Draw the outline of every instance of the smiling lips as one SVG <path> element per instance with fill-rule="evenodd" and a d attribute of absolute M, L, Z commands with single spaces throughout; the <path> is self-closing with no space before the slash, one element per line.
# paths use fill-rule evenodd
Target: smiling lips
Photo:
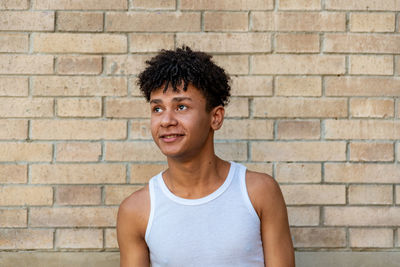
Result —
<path fill-rule="evenodd" d="M 161 139 L 165 142 L 172 142 L 185 135 L 183 134 L 162 134 L 164 135 L 160 135 L 160 139 Z"/>

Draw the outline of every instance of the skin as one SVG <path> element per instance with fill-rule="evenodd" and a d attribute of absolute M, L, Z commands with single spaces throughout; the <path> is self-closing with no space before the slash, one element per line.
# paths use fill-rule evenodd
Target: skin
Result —
<path fill-rule="evenodd" d="M 181 90 L 174 92 L 170 87 L 164 94 L 161 89 L 152 92 L 150 100 L 151 112 L 151 128 L 153 139 L 162 152 L 167 156 L 168 168 L 163 174 L 163 178 L 168 188 L 177 196 L 190 199 L 201 198 L 213 192 L 222 185 L 229 171 L 230 164 L 216 156 L 214 150 L 214 132 L 222 126 L 224 115 L 224 107 L 220 106 L 213 108 L 210 112 L 206 111 L 206 100 L 200 91 L 189 84 L 187 92 Z M 265 265 L 269 267 L 294 267 L 294 253 L 289 228 L 286 208 L 283 197 L 278 185 L 274 179 L 266 174 L 250 171 L 246 172 L 246 183 L 250 199 L 260 219 L 262 240 L 265 260 Z M 149 266 L 149 251 L 144 238 L 150 211 L 150 199 L 148 185 L 131 195 L 122 202 L 118 211 L 117 228 L 117 236 L 120 249 L 120 267 Z"/>

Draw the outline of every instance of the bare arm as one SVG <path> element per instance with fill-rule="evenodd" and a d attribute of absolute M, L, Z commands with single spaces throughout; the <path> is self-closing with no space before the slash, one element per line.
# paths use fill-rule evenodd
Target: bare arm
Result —
<path fill-rule="evenodd" d="M 117 237 L 120 250 L 120 267 L 142 267 L 150 266 L 149 259 L 149 253 L 147 245 L 144 239 L 149 214 L 150 204 L 148 193 L 148 187 L 136 192 L 122 202 L 118 211 L 117 226 Z"/>
<path fill-rule="evenodd" d="M 292 243 L 288 221 L 286 206 L 279 186 L 273 178 L 265 174 L 250 172 L 248 174 L 248 188 L 251 200 L 260 218 L 261 224 L 261 234 L 263 246 L 265 263 L 267 267 L 294 267 L 295 265 L 293 244 Z"/>

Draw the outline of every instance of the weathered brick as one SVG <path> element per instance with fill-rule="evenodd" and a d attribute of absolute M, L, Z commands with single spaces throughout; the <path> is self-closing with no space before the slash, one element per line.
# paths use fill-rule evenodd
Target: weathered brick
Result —
<path fill-rule="evenodd" d="M 24 55 L 20 54 L 16 55 L 8 54 L 3 54 L 5 55 L 0 54 L 0 74 L 53 74 L 53 56 L 49 55 Z"/>
<path fill-rule="evenodd" d="M 134 192 L 143 187 L 141 186 L 123 185 L 125 186 L 106 186 L 105 191 L 106 192 L 105 199 L 105 204 L 110 205 L 118 205 L 127 197 Z"/>
<path fill-rule="evenodd" d="M 325 52 L 346 53 L 386 53 L 391 54 L 396 53 L 400 53 L 400 35 L 363 34 L 325 34 Z"/>
<path fill-rule="evenodd" d="M 6 52 L 10 53 L 19 52 L 28 52 L 28 48 L 29 38 L 27 34 L 19 33 L 0 33 L 0 52 Z"/>
<path fill-rule="evenodd" d="M 276 166 L 276 172 L 275 179 L 280 183 L 316 183 L 321 182 L 321 164 L 315 163 L 310 163 L 306 164 L 302 163 L 278 163 Z"/>
<path fill-rule="evenodd" d="M 0 165 L 0 184 L 15 184 L 26 183 L 27 181 L 27 166 L 25 165 L 19 165 L 13 164 L 11 165 Z"/>
<path fill-rule="evenodd" d="M 176 0 L 135 0 L 132 7 L 136 9 L 175 9 L 176 7 Z"/>
<path fill-rule="evenodd" d="M 13 185 L 15 186 L 0 186 L 0 206 L 19 206 L 30 205 L 28 206 L 37 205 L 52 205 L 53 201 L 53 191 L 52 187 L 24 186 L 19 186 Z"/>
<path fill-rule="evenodd" d="M 61 12 L 63 11 L 57 13 L 57 31 L 70 31 L 77 32 L 81 31 L 88 32 L 99 32 L 103 30 L 103 13 L 87 12 Z"/>
<path fill-rule="evenodd" d="M 278 142 L 251 142 L 252 160 L 255 161 L 328 161 L 332 160 L 337 161 L 345 160 L 346 156 L 346 146 L 345 142 Z"/>
<path fill-rule="evenodd" d="M 276 78 L 275 91 L 275 95 L 280 96 L 321 96 L 321 89 L 322 83 L 320 77 L 308 77 L 286 76 L 278 76 Z"/>
<path fill-rule="evenodd" d="M 259 31 L 309 31 L 307 32 L 315 31 L 319 32 L 320 31 L 328 32 L 333 31 L 345 31 L 346 27 L 346 18 L 345 13 L 339 12 L 279 12 L 275 13 L 269 12 L 252 12 L 252 30 Z"/>
<path fill-rule="evenodd" d="M 268 163 L 250 163 L 246 162 L 248 163 L 243 163 L 249 170 L 259 172 L 268 174 L 272 176 L 273 170 L 273 165 Z"/>
<path fill-rule="evenodd" d="M 73 143 L 70 142 L 66 143 L 56 143 L 56 157 L 57 161 L 73 161 L 81 162 L 88 161 L 98 161 L 100 158 L 102 153 L 101 148 L 101 144 L 92 142 L 88 143 L 81 143 L 83 142 Z"/>
<path fill-rule="evenodd" d="M 349 74 L 356 74 L 379 75 L 392 75 L 394 70 L 393 69 L 393 56 L 375 56 L 377 55 L 369 56 L 359 55 L 350 56 L 350 65 Z"/>
<path fill-rule="evenodd" d="M 183 44 L 187 45 L 196 50 L 200 50 L 205 52 L 224 53 L 239 53 L 262 52 L 271 52 L 271 35 L 268 33 L 199 33 L 195 34 L 179 33 L 177 35 L 177 42 L 179 46 Z"/>
<path fill-rule="evenodd" d="M 395 64 L 396 72 L 395 70 L 395 75 L 400 76 L 400 56 L 396 56 L 395 58 L 396 58 Z M 400 19 L 399 20 L 399 26 L 400 24 Z M 398 17 L 400 18 L 400 16 Z"/>
<path fill-rule="evenodd" d="M 115 0 L 111 1 L 107 0 L 90 0 L 86 1 L 76 0 L 32 0 L 33 4 L 33 9 L 46 10 L 125 10 L 129 7 L 126 0 Z"/>
<path fill-rule="evenodd" d="M 367 248 L 379 247 L 384 248 L 393 246 L 393 229 L 365 228 L 349 228 L 350 242 L 350 247 L 369 247 Z"/>
<path fill-rule="evenodd" d="M 293 238 L 294 247 L 298 248 L 303 247 L 346 247 L 346 232 L 344 228 L 292 228 L 291 231 Z"/>
<path fill-rule="evenodd" d="M 28 134 L 28 124 L 27 120 L 20 120 L 6 119 L 2 120 L 1 118 L 0 123 L 0 139 L 4 140 L 13 140 L 26 139 Z"/>
<path fill-rule="evenodd" d="M 62 117 L 100 117 L 102 114 L 102 100 L 99 98 L 61 98 L 57 100 L 57 116 Z"/>
<path fill-rule="evenodd" d="M 400 96 L 400 90 L 397 89 L 400 87 L 400 79 L 392 78 L 393 77 L 387 78 L 361 77 L 325 77 L 326 87 L 325 91 L 328 96 L 391 96 Z"/>
<path fill-rule="evenodd" d="M 279 3 L 279 10 L 320 10 L 321 8 L 321 1 L 319 0 L 280 0 Z"/>
<path fill-rule="evenodd" d="M 349 147 L 350 151 L 350 160 L 353 161 L 394 161 L 394 147 L 392 143 L 369 143 L 355 142 L 351 142 Z"/>
<path fill-rule="evenodd" d="M 107 74 L 116 75 L 135 75 L 140 73 L 144 69 L 146 60 L 150 59 L 151 56 L 147 55 L 117 55 L 113 56 L 106 56 L 105 67 Z"/>
<path fill-rule="evenodd" d="M 115 98 L 107 99 L 105 104 L 106 108 L 106 112 L 105 113 L 106 117 L 117 118 L 149 118 L 151 114 L 150 106 L 143 97 L 139 98 Z"/>
<path fill-rule="evenodd" d="M 31 184 L 88 184 L 111 183 L 124 183 L 126 180 L 126 168 L 124 165 L 116 164 L 53 164 L 49 165 L 31 165 Z"/>
<path fill-rule="evenodd" d="M 394 99 L 385 99 L 363 98 L 351 98 L 350 101 L 350 115 L 353 117 L 366 117 L 381 118 L 394 117 Z"/>
<path fill-rule="evenodd" d="M 0 209 L 0 227 L 26 227 L 27 225 L 27 209 Z"/>
<path fill-rule="evenodd" d="M 325 225 L 346 226 L 397 226 L 400 219 L 400 207 L 325 207 L 324 222 Z"/>
<path fill-rule="evenodd" d="M 68 185 L 64 186 L 57 186 L 55 193 L 55 203 L 59 205 L 97 205 L 101 204 L 101 188 L 98 186 L 71 186 Z"/>
<path fill-rule="evenodd" d="M 400 167 L 396 165 L 388 164 L 355 164 L 333 163 L 325 163 L 325 182 L 342 183 L 399 183 L 400 179 Z"/>
<path fill-rule="evenodd" d="M 105 230 L 105 248 L 118 248 L 117 237 L 116 229 L 114 228 L 108 228 L 106 229 Z"/>
<path fill-rule="evenodd" d="M 221 129 L 218 130 L 215 134 L 215 139 L 257 139 L 255 140 L 264 139 L 273 139 L 273 120 L 225 120 Z"/>
<path fill-rule="evenodd" d="M 236 96 L 271 96 L 272 92 L 273 84 L 272 85 L 273 80 L 271 76 L 231 76 L 232 81 L 231 90 L 231 95 Z"/>
<path fill-rule="evenodd" d="M 134 53 L 139 52 L 157 52 L 163 49 L 170 50 L 174 50 L 174 34 L 146 33 L 134 33 L 129 35 L 129 51 Z"/>
<path fill-rule="evenodd" d="M 117 213 L 118 207 L 59 207 L 55 208 L 30 208 L 30 226 L 35 227 L 105 227 L 114 227 L 116 224 Z"/>
<path fill-rule="evenodd" d="M 133 183 L 140 183 L 138 184 L 146 183 L 148 182 L 150 178 L 151 178 L 160 172 L 167 169 L 169 167 L 165 164 L 134 164 L 130 165 L 131 170 L 130 173 L 130 182 Z"/>
<path fill-rule="evenodd" d="M 5 31 L 53 31 L 54 27 L 55 13 L 53 12 L 43 12 L 21 11 L 2 11 L 2 14 L 0 18 L 0 30 Z"/>
<path fill-rule="evenodd" d="M 392 185 L 350 185 L 348 190 L 348 194 L 349 204 L 362 204 L 377 205 L 384 204 L 388 205 L 393 203 L 393 196 L 392 198 L 393 192 Z"/>
<path fill-rule="evenodd" d="M 204 12 L 204 30 L 207 31 L 248 31 L 248 12 Z"/>
<path fill-rule="evenodd" d="M 56 72 L 59 74 L 100 74 L 102 71 L 102 56 L 58 56 L 56 63 Z"/>
<path fill-rule="evenodd" d="M 225 116 L 226 118 L 237 117 L 248 117 L 249 115 L 249 102 L 248 98 L 245 98 L 234 97 L 230 98 L 229 103 L 225 108 Z"/>
<path fill-rule="evenodd" d="M 52 157 L 52 144 L 36 143 L 20 143 L 8 142 L 6 143 L 0 143 L 0 161 L 51 161 Z"/>
<path fill-rule="evenodd" d="M 350 31 L 355 32 L 394 32 L 395 28 L 395 13 L 373 13 L 367 12 L 369 13 L 350 13 Z"/>
<path fill-rule="evenodd" d="M 217 55 L 213 57 L 214 62 L 221 67 L 225 69 L 225 70 L 228 74 L 233 75 L 248 74 L 249 72 L 249 63 L 248 56 L 246 55 Z"/>
<path fill-rule="evenodd" d="M 110 142 L 106 143 L 105 150 L 105 159 L 108 161 L 165 161 L 165 157 L 160 151 L 154 142 L 143 142 L 135 141 L 133 142 Z"/>
<path fill-rule="evenodd" d="M 400 6 L 398 0 L 394 0 L 384 1 L 384 3 L 380 1 L 370 0 L 360 0 L 356 1 L 338 0 L 327 0 L 325 4 L 325 8 L 329 10 L 333 9 L 336 10 L 365 10 L 363 11 L 378 10 L 383 11 L 387 10 L 389 11 L 400 10 Z"/>
<path fill-rule="evenodd" d="M 0 2 L 0 10 L 13 10 L 24 9 L 28 9 L 29 5 L 29 0 L 4 0 Z"/>
<path fill-rule="evenodd" d="M 55 53 L 122 53 L 127 52 L 127 36 L 120 34 L 112 34 L 100 33 L 96 34 L 74 33 L 38 33 L 33 35 L 33 48 L 34 52 Z"/>
<path fill-rule="evenodd" d="M 181 4 L 180 8 L 184 10 L 188 9 L 189 10 L 248 10 L 268 10 L 273 9 L 273 5 L 274 5 L 272 0 L 240 0 L 224 1 L 202 0 L 183 0 L 179 3 Z"/>
<path fill-rule="evenodd" d="M 292 226 L 316 226 L 319 224 L 319 220 L 320 214 L 319 207 L 287 207 L 287 208 L 289 223 Z"/>
<path fill-rule="evenodd" d="M 201 27 L 201 18 L 200 13 L 196 12 L 127 12 L 123 13 L 119 12 L 108 12 L 106 15 L 105 29 L 109 32 L 171 32 L 184 31 L 182 32 L 200 31 Z"/>
<path fill-rule="evenodd" d="M 277 127 L 278 139 L 320 139 L 320 121 L 278 121 Z"/>
<path fill-rule="evenodd" d="M 53 247 L 53 230 L 43 229 L 0 229 L 0 249 L 52 249 Z"/>
<path fill-rule="evenodd" d="M 248 150 L 246 142 L 222 142 L 220 143 L 216 143 L 215 146 L 215 152 L 217 156 L 226 160 L 239 161 L 247 161 L 247 150 Z"/>
<path fill-rule="evenodd" d="M 254 99 L 254 117 L 272 117 L 295 118 L 312 118 L 347 117 L 347 100 L 342 98 L 294 98 L 275 97 L 271 98 L 258 98 Z"/>
<path fill-rule="evenodd" d="M 0 96 L 27 96 L 28 94 L 28 78 L 24 77 L 11 77 L 4 76 L 6 77 L 0 77 Z"/>
<path fill-rule="evenodd" d="M 33 95 L 40 96 L 123 96 L 127 95 L 127 81 L 125 78 L 113 77 L 63 77 L 51 76 L 43 77 L 39 76 L 34 78 L 32 83 Z"/>
<path fill-rule="evenodd" d="M 391 120 L 325 120 L 325 138 L 330 139 L 384 139 L 382 140 L 399 139 L 400 137 L 400 122 Z"/>
<path fill-rule="evenodd" d="M 281 185 L 282 192 L 285 199 L 285 203 L 289 205 L 303 205 L 332 204 L 346 204 L 346 189 L 344 185 Z"/>
<path fill-rule="evenodd" d="M 103 231 L 100 229 L 58 229 L 56 232 L 56 240 L 55 244 L 56 248 L 103 248 Z"/>
<path fill-rule="evenodd" d="M 152 138 L 150 126 L 150 119 L 141 119 L 137 120 L 133 120 L 131 123 L 130 128 L 130 139 L 139 140 L 152 140 Z"/>
<path fill-rule="evenodd" d="M 319 41 L 319 34 L 310 34 L 306 33 L 306 34 L 300 33 L 302 34 L 296 33 L 298 34 L 288 33 L 280 33 L 275 36 L 276 44 L 276 52 L 285 53 L 291 52 L 296 53 L 302 53 L 300 52 L 308 53 L 319 52 L 320 48 Z"/>
<path fill-rule="evenodd" d="M 105 139 L 110 140 L 125 139 L 127 131 L 127 122 L 116 120 L 112 121 L 80 120 L 36 120 L 31 122 L 31 132 L 32 130 L 31 139 L 48 140 L 100 140 Z"/>
<path fill-rule="evenodd" d="M 53 111 L 53 107 L 54 103 L 53 99 L 45 98 L 0 98 L 0 117 L 52 117 L 54 112 Z"/>
<path fill-rule="evenodd" d="M 326 55 L 320 56 L 322 55 L 256 55 L 252 57 L 253 63 L 252 73 L 255 74 L 343 74 L 345 71 L 345 58 L 342 56 Z"/>
<path fill-rule="evenodd" d="M 396 192 L 395 190 L 396 194 L 396 204 L 400 204 L 400 186 L 398 185 L 396 185 L 395 188 Z"/>

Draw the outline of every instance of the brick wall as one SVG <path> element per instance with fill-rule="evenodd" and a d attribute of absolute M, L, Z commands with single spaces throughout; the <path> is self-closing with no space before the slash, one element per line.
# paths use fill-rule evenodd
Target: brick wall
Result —
<path fill-rule="evenodd" d="M 149 111 L 135 84 L 136 76 L 143 66 L 143 62 L 162 48 L 172 49 L 183 44 L 214 54 L 214 60 L 232 75 L 232 99 L 223 128 L 217 134 L 216 152 L 224 158 L 244 163 L 251 169 L 269 173 L 279 181 L 287 204 L 295 247 L 299 251 L 400 250 L 400 77 L 400 0 L 219 0 L 1 0 L 0 9 L 0 251 L 34 250 L 47 251 L 116 251 L 115 218 L 120 201 L 147 182 L 150 177 L 165 168 L 165 159 L 152 143 L 148 125 Z"/>

